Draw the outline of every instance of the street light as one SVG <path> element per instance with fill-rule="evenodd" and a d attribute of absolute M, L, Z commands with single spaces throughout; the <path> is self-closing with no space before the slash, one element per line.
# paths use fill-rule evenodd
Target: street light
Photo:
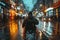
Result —
<path fill-rule="evenodd" d="M 41 4 L 38 6 L 42 7 L 44 5 Z"/>
<path fill-rule="evenodd" d="M 23 6 L 22 2 L 20 5 L 21 6 Z"/>
<path fill-rule="evenodd" d="M 17 10 L 20 10 L 20 6 L 17 6 Z"/>
<path fill-rule="evenodd" d="M 44 11 L 46 12 L 50 10 L 55 9 L 51 7 L 47 9 Z"/>

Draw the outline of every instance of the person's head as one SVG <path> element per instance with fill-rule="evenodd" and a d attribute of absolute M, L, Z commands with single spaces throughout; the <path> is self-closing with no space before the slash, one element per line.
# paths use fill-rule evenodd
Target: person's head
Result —
<path fill-rule="evenodd" d="M 32 16 L 32 12 L 29 12 L 28 15 L 30 18 Z"/>

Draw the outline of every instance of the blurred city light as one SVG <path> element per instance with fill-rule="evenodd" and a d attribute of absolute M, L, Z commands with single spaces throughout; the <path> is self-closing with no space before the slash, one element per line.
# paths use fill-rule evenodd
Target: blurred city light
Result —
<path fill-rule="evenodd" d="M 53 9 L 51 6 L 50 8 L 46 9 L 45 12 L 46 12 Z"/>
<path fill-rule="evenodd" d="M 16 37 L 18 33 L 18 26 L 13 20 L 9 22 L 10 34 L 10 36 L 11 40 L 16 39 Z"/>
<path fill-rule="evenodd" d="M 11 5 L 12 8 L 14 8 L 14 5 Z"/>
<path fill-rule="evenodd" d="M 15 5 L 16 5 L 15 2 L 14 2 L 11 0 L 10 0 L 10 4 Z"/>
<path fill-rule="evenodd" d="M 40 39 L 42 39 L 42 32 L 40 30 L 40 34 L 38 35 L 40 35 Z"/>
<path fill-rule="evenodd" d="M 21 6 L 23 6 L 22 2 L 20 5 Z"/>
<path fill-rule="evenodd" d="M 9 10 L 9 11 L 11 19 L 14 19 L 15 14 L 16 16 L 16 11 L 12 9 Z"/>
<path fill-rule="evenodd" d="M 5 6 L 6 4 L 2 2 L 0 2 L 1 5 Z"/>
<path fill-rule="evenodd" d="M 51 22 L 48 22 L 48 25 L 46 33 L 48 33 L 51 37 L 52 33 L 53 26 Z"/>
<path fill-rule="evenodd" d="M 46 31 L 46 22 L 44 21 L 43 31 Z"/>
<path fill-rule="evenodd" d="M 17 6 L 17 10 L 20 10 L 21 9 L 20 6 Z"/>
<path fill-rule="evenodd" d="M 44 6 L 42 5 L 44 4 L 40 4 L 40 7 Z"/>
<path fill-rule="evenodd" d="M 22 9 L 18 12 L 21 14 L 23 14 L 24 10 Z"/>

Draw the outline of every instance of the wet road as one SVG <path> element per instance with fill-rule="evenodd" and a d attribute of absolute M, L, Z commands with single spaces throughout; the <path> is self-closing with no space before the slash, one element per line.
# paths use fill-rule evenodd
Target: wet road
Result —
<path fill-rule="evenodd" d="M 9 27 L 10 27 L 10 36 L 11 36 L 11 40 L 20 40 L 20 39 L 23 40 L 22 36 L 23 36 L 23 28 L 22 28 L 22 22 L 23 22 L 23 20 L 19 20 L 17 21 L 17 20 L 11 20 L 9 21 Z M 41 39 L 44 40 L 45 38 L 49 39 L 46 37 L 46 35 L 44 34 L 44 37 L 42 32 L 41 29 L 40 29 L 41 28 L 40 25 L 41 25 L 41 23 L 39 23 L 38 28 L 39 28 L 38 32 L 39 31 L 39 37 L 38 37 L 38 40 L 41 40 Z M 41 21 L 40 21 L 41 22 Z M 39 28 L 40 27 L 40 28 Z M 40 31 L 41 31 L 41 32 Z M 43 36 L 43 37 L 42 36 Z M 43 38 L 43 39 L 42 38 Z"/>
<path fill-rule="evenodd" d="M 23 35 L 23 31 L 22 24 L 23 20 L 19 20 L 21 19 L 17 20 L 6 20 L 9 22 L 5 22 L 5 26 L 8 25 L 7 27 L 10 28 L 6 30 L 11 30 L 9 32 L 10 36 L 10 40 L 23 40 L 22 35 Z M 44 22 L 40 20 L 38 25 L 37 26 L 39 33 L 39 35 L 38 40 L 44 40 L 44 39 L 48 40 L 48 39 L 47 35 L 48 37 L 47 33 L 45 36 L 45 32 L 42 32 L 46 29 L 43 30 L 44 26 L 47 26 L 45 25 L 44 24 Z M 45 24 L 49 24 L 47 25 L 50 26 L 45 28 L 47 28 L 46 33 L 47 31 L 50 36 L 52 31 L 51 29 L 50 27 L 52 27 L 51 23 L 52 24 L 53 23 L 49 22 Z M 49 32 L 50 29 L 50 34 Z M 2 22 L 1 23 L 2 25 Z"/>

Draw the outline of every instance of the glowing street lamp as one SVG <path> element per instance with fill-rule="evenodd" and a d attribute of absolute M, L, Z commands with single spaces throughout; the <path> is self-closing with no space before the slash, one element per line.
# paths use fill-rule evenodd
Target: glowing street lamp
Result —
<path fill-rule="evenodd" d="M 17 10 L 20 10 L 21 9 L 20 6 L 17 6 Z"/>
<path fill-rule="evenodd" d="M 41 7 L 44 5 L 40 4 L 40 8 Z"/>
<path fill-rule="evenodd" d="M 21 9 L 20 11 L 20 15 L 21 14 L 25 11 Z"/>
<path fill-rule="evenodd" d="M 21 6 L 23 6 L 22 2 L 20 5 Z"/>

